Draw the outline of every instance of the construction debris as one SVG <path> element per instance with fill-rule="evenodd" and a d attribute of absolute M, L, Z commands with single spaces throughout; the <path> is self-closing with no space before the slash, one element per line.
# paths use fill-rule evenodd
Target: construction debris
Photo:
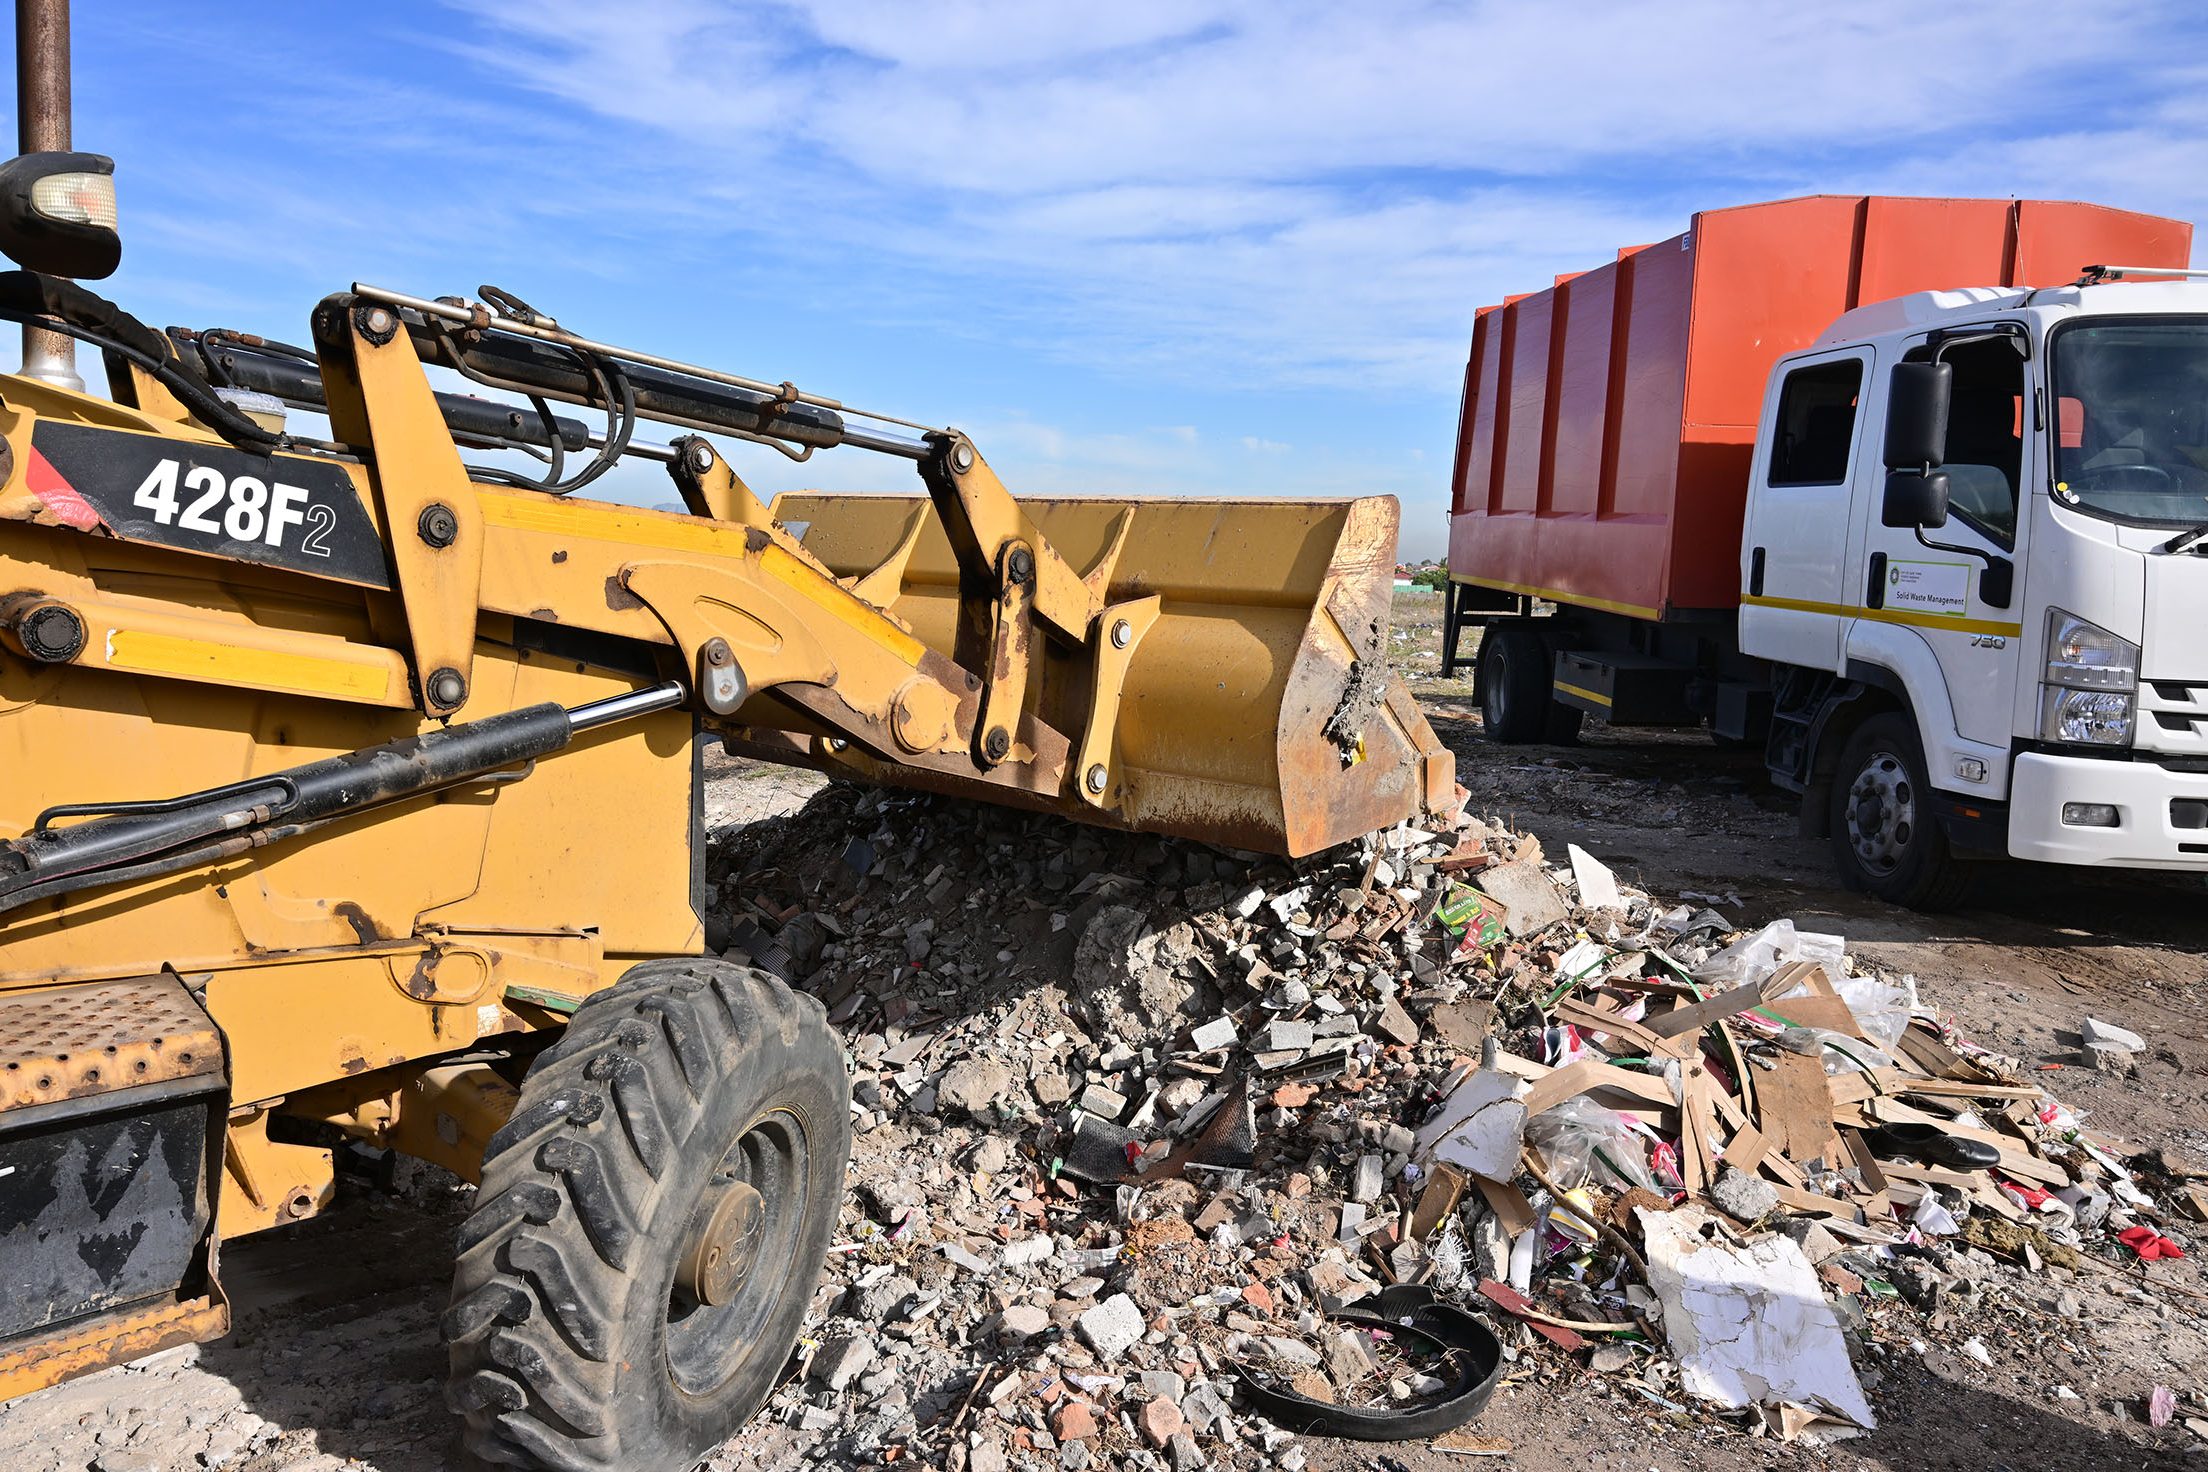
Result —
<path fill-rule="evenodd" d="M 1012 1467 L 1303 1467 L 1289 1421 L 1332 1434 L 1429 1436 L 1468 1394 L 1461 1354 L 1353 1317 L 1408 1290 L 1497 1336 L 1507 1386 L 1579 1361 L 1657 1412 L 1718 1416 L 1757 1434 L 1824 1439 L 1877 1424 L 1860 1372 L 1921 1345 L 1923 1314 L 1971 1312 L 1997 1272 L 2131 1272 L 2185 1247 L 2185 1173 L 2090 1127 L 2014 1064 L 1961 1037 L 1904 977 L 1857 964 L 1840 938 L 1779 923 L 1741 934 L 1716 911 L 1642 894 L 1583 849 L 1552 865 L 1533 838 L 1469 815 L 1436 831 L 1399 828 L 1297 865 L 928 798 L 832 786 L 800 812 L 730 835 L 713 875 L 761 959 L 823 998 L 853 1056 L 854 1184 L 812 1329 L 813 1369 L 780 1388 L 769 1413 L 826 1435 L 840 1460 L 913 1459 L 962 1472 Z M 2085 1045 L 2117 1046 L 2121 1030 L 2089 1022 Z"/>

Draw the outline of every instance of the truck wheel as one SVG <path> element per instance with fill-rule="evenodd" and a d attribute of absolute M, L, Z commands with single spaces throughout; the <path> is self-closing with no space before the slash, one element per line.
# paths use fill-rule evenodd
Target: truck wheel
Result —
<path fill-rule="evenodd" d="M 512 1117 L 486 1149 L 478 1205 L 462 1229 L 453 1296 L 443 1324 L 450 1346 L 449 1401 L 465 1418 L 465 1448 L 482 1462 L 545 1469 L 687 1469 L 741 1427 L 774 1388 L 808 1308 L 842 1198 L 850 1139 L 847 1080 L 841 1050 L 819 1004 L 762 973 L 709 958 L 646 962 L 580 1006 L 563 1036 L 530 1069 Z"/>
<path fill-rule="evenodd" d="M 1831 834 L 1838 866 L 1848 887 L 1909 908 L 1928 911 L 1951 908 L 1962 900 L 1971 878 L 1968 868 L 1952 856 L 1945 833 L 1932 810 L 1932 791 L 1922 750 L 1911 718 L 1888 712 L 1865 721 L 1846 742 L 1832 789 Z"/>
<path fill-rule="evenodd" d="M 1556 704 L 1552 697 L 1547 644 L 1534 630 L 1506 625 L 1490 628 L 1482 639 L 1478 657 L 1483 722 L 1489 738 L 1506 745 L 1533 744 L 1549 737 L 1551 713 Z"/>

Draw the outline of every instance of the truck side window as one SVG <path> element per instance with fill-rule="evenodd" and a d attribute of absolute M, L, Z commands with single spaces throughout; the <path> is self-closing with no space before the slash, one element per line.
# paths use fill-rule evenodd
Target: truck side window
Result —
<path fill-rule="evenodd" d="M 1782 386 L 1768 482 L 1773 487 L 1842 484 L 1847 478 L 1863 366 L 1860 358 L 1811 365 L 1789 373 Z"/>
<path fill-rule="evenodd" d="M 2006 548 L 2014 546 L 2022 456 L 2023 362 L 2008 339 L 1959 344 L 1944 355 L 1955 371 L 1944 466 L 1951 482 L 1951 510 L 1988 538 Z"/>

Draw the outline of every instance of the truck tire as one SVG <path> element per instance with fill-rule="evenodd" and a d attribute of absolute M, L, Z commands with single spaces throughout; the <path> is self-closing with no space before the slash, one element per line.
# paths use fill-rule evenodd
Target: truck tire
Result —
<path fill-rule="evenodd" d="M 465 1417 L 464 1446 L 479 1462 L 563 1471 L 688 1468 L 739 1429 L 775 1386 L 809 1306 L 843 1194 L 850 1139 L 847 1078 L 841 1050 L 819 1003 L 762 973 L 712 958 L 645 962 L 579 1007 L 562 1038 L 539 1056 L 523 1083 L 515 1112 L 486 1149 L 477 1207 L 462 1228 L 452 1301 L 443 1322 L 450 1349 L 449 1401 Z"/>
<path fill-rule="evenodd" d="M 1478 673 L 1483 724 L 1490 739 L 1506 745 L 1534 744 L 1550 737 L 1550 712 L 1553 708 L 1547 643 L 1532 629 L 1502 625 L 1490 628 L 1483 636 L 1478 654 Z"/>
<path fill-rule="evenodd" d="M 1836 860 L 1846 887 L 1909 908 L 1927 912 L 1953 908 L 1965 896 L 1972 875 L 1968 867 L 1953 857 L 1944 829 L 1932 811 L 1932 786 L 1913 720 L 1905 714 L 1888 712 L 1868 719 L 1851 734 L 1843 749 L 1832 787 L 1831 835 Z"/>

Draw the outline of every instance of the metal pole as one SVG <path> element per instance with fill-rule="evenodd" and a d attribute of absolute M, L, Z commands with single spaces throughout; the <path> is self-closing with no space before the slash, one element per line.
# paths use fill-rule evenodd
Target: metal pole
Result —
<path fill-rule="evenodd" d="M 71 150 L 70 20 L 67 0 L 16 0 L 16 41 L 19 153 Z M 23 330 L 21 374 L 79 392 L 87 386 L 75 368 L 75 341 L 65 335 L 27 325 Z"/>

